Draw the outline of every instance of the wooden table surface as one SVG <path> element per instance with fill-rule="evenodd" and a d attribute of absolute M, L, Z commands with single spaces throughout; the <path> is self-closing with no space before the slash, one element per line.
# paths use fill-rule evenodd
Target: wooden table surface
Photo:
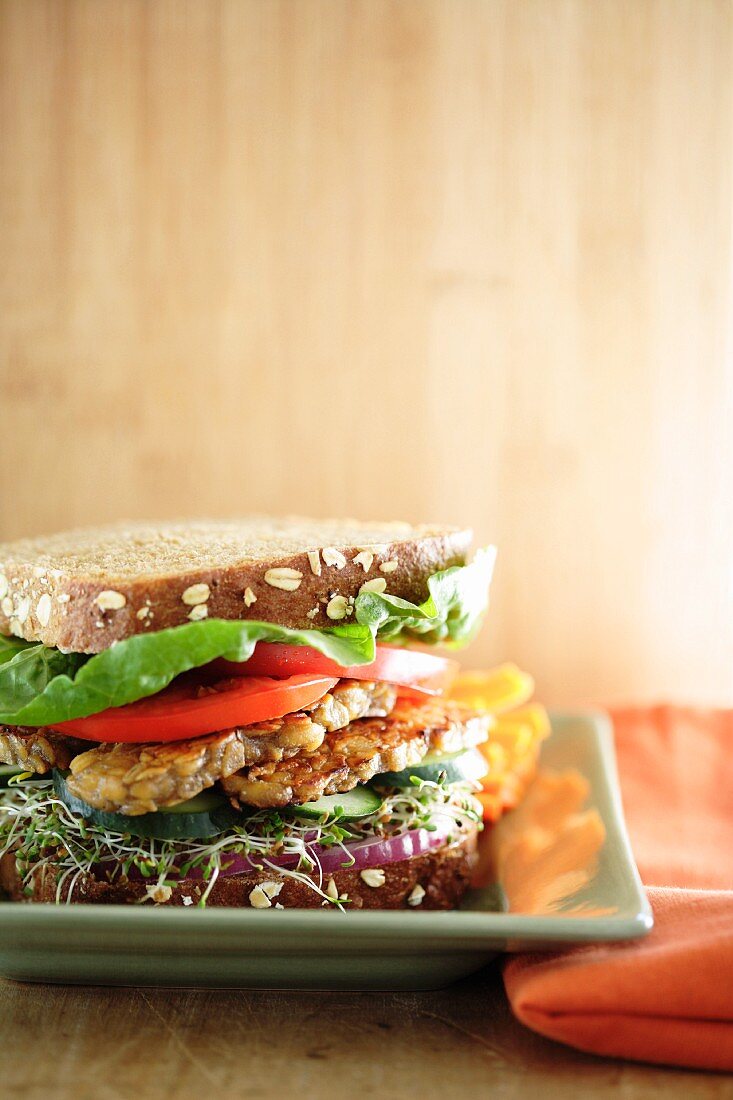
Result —
<path fill-rule="evenodd" d="M 211 1095 L 233 1098 L 314 1097 L 323 1095 L 440 1098 L 491 1094 L 492 1098 L 555 1097 L 666 1097 L 705 1098 L 733 1096 L 733 1082 L 727 1077 L 593 1058 L 543 1039 L 518 1024 L 510 1014 L 496 965 L 443 991 L 420 993 L 317 993 L 196 990 L 117 989 L 0 983 L 0 1033 L 3 1037 L 4 1091 L 18 1100 L 43 1096 L 55 1100 L 110 1100 L 121 1097 L 186 1100 Z"/>

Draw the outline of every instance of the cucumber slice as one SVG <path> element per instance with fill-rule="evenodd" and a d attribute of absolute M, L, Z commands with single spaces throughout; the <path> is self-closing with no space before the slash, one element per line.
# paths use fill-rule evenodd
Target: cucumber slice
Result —
<path fill-rule="evenodd" d="M 443 774 L 447 783 L 472 780 L 477 782 L 488 773 L 488 763 L 478 749 L 471 749 L 449 754 L 431 753 L 424 757 L 419 764 L 408 767 L 398 772 L 383 773 L 372 780 L 372 784 L 379 787 L 384 786 L 404 787 L 409 785 L 412 776 L 429 781 L 436 782 Z"/>
<path fill-rule="evenodd" d="M 69 791 L 64 774 L 56 769 L 53 776 L 55 792 L 71 811 L 92 824 L 113 831 L 143 837 L 167 840 L 184 839 L 204 839 L 219 835 L 240 821 L 242 816 L 220 793 L 209 789 L 182 803 L 151 813 L 133 816 L 97 810 L 75 796 Z"/>
<path fill-rule="evenodd" d="M 167 815 L 180 814 L 209 813 L 217 811 L 224 805 L 229 805 L 226 799 L 220 792 L 212 788 L 208 788 L 190 799 L 170 807 L 163 808 L 159 812 Z"/>
<path fill-rule="evenodd" d="M 9 781 L 14 776 L 22 773 L 27 770 L 17 765 L 0 765 L 0 788 L 4 788 L 8 786 Z"/>
<path fill-rule="evenodd" d="M 321 820 L 327 817 L 337 817 L 341 820 L 351 820 L 366 816 L 378 810 L 382 803 L 382 798 L 373 790 L 365 786 L 358 786 L 352 790 L 341 794 L 324 796 L 317 800 L 292 807 L 292 812 L 300 816 L 313 819 Z"/>

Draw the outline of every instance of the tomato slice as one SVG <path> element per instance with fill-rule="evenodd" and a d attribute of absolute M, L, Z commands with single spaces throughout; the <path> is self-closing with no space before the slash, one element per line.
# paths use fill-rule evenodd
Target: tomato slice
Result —
<path fill-rule="evenodd" d="M 395 646 L 377 645 L 376 660 L 368 664 L 355 666 L 341 666 L 312 647 L 259 642 L 251 658 L 245 662 L 239 663 L 219 659 L 210 666 L 220 675 L 285 677 L 306 673 L 362 680 L 377 680 L 410 687 L 414 690 L 430 694 L 440 694 L 448 688 L 457 674 L 459 666 L 456 661 L 419 650 L 410 650 Z"/>
<path fill-rule="evenodd" d="M 131 704 L 106 710 L 94 715 L 57 724 L 54 728 L 86 740 L 105 742 L 156 742 L 180 740 L 280 717 L 315 703 L 335 685 L 337 678 L 308 674 L 297 674 L 282 680 L 263 676 L 202 681 L 200 677 L 182 678 L 158 694 Z"/>

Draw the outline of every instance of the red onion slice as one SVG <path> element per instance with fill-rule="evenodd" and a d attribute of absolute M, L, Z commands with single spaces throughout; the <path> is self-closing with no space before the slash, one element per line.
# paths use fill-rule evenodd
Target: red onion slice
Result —
<path fill-rule="evenodd" d="M 410 830 L 391 837 L 369 838 L 334 847 L 309 846 L 308 854 L 317 859 L 324 874 L 329 874 L 346 868 L 358 871 L 371 867 L 397 862 L 417 856 L 444 844 L 448 835 L 457 830 L 455 824 L 446 822 L 432 831 L 425 829 Z M 220 876 L 229 876 L 250 872 L 267 866 L 288 869 L 296 868 L 300 858 L 294 854 L 277 857 L 263 857 L 223 854 Z M 201 867 L 191 869 L 187 878 L 202 878 Z M 317 872 L 317 865 L 312 869 Z"/>
<path fill-rule="evenodd" d="M 432 831 L 425 829 L 409 830 L 391 837 L 372 837 L 350 843 L 344 846 L 324 847 L 314 844 L 309 845 L 307 853 L 317 860 L 324 874 L 330 874 L 343 869 L 360 870 L 402 861 L 422 854 L 444 844 L 448 836 L 457 829 L 454 823 L 445 822 Z M 222 853 L 219 877 L 227 877 L 259 870 L 267 867 L 289 869 L 297 867 L 300 858 L 296 853 L 273 857 Z M 205 878 L 206 862 L 186 871 L 185 879 L 200 881 Z M 131 866 L 128 878 L 136 880 L 144 879 L 138 869 Z M 176 879 L 175 869 L 170 870 L 170 879 Z M 318 871 L 317 863 L 313 868 L 313 873 Z"/>

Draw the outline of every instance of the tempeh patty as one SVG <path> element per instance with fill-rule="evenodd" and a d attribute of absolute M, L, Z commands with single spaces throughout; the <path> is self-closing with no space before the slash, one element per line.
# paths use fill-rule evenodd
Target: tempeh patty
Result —
<path fill-rule="evenodd" d="M 420 704 L 401 699 L 387 718 L 366 718 L 353 722 L 341 730 L 328 735 L 317 749 L 300 753 L 288 760 L 253 766 L 223 779 L 222 786 L 226 793 L 243 803 L 263 808 L 305 803 L 328 794 L 343 793 L 381 773 L 399 770 L 418 763 L 430 752 L 454 752 L 471 747 L 487 739 L 491 721 L 491 715 L 475 712 L 457 703 L 435 700 Z"/>
<path fill-rule="evenodd" d="M 11 765 L 16 765 L 36 774 L 45 774 L 53 768 L 66 769 L 74 755 L 80 751 L 80 742 L 46 728 L 16 727 L 0 726 L 0 762 Z"/>
<path fill-rule="evenodd" d="M 362 717 L 383 717 L 391 713 L 397 698 L 397 690 L 394 685 L 378 681 L 363 681 L 342 679 L 331 691 L 309 707 L 304 708 L 313 721 L 323 726 L 326 731 L 333 732 Z"/>
<path fill-rule="evenodd" d="M 78 755 L 71 762 L 71 773 L 66 783 L 72 793 L 96 809 L 134 816 L 177 804 L 194 796 L 220 779 L 253 765 L 284 760 L 302 751 L 312 752 L 322 744 L 327 731 L 337 730 L 355 719 L 368 715 L 388 715 L 396 702 L 396 688 L 380 682 L 342 680 L 306 713 L 298 712 L 252 726 L 232 729 L 189 740 L 154 744 L 102 744 Z"/>

